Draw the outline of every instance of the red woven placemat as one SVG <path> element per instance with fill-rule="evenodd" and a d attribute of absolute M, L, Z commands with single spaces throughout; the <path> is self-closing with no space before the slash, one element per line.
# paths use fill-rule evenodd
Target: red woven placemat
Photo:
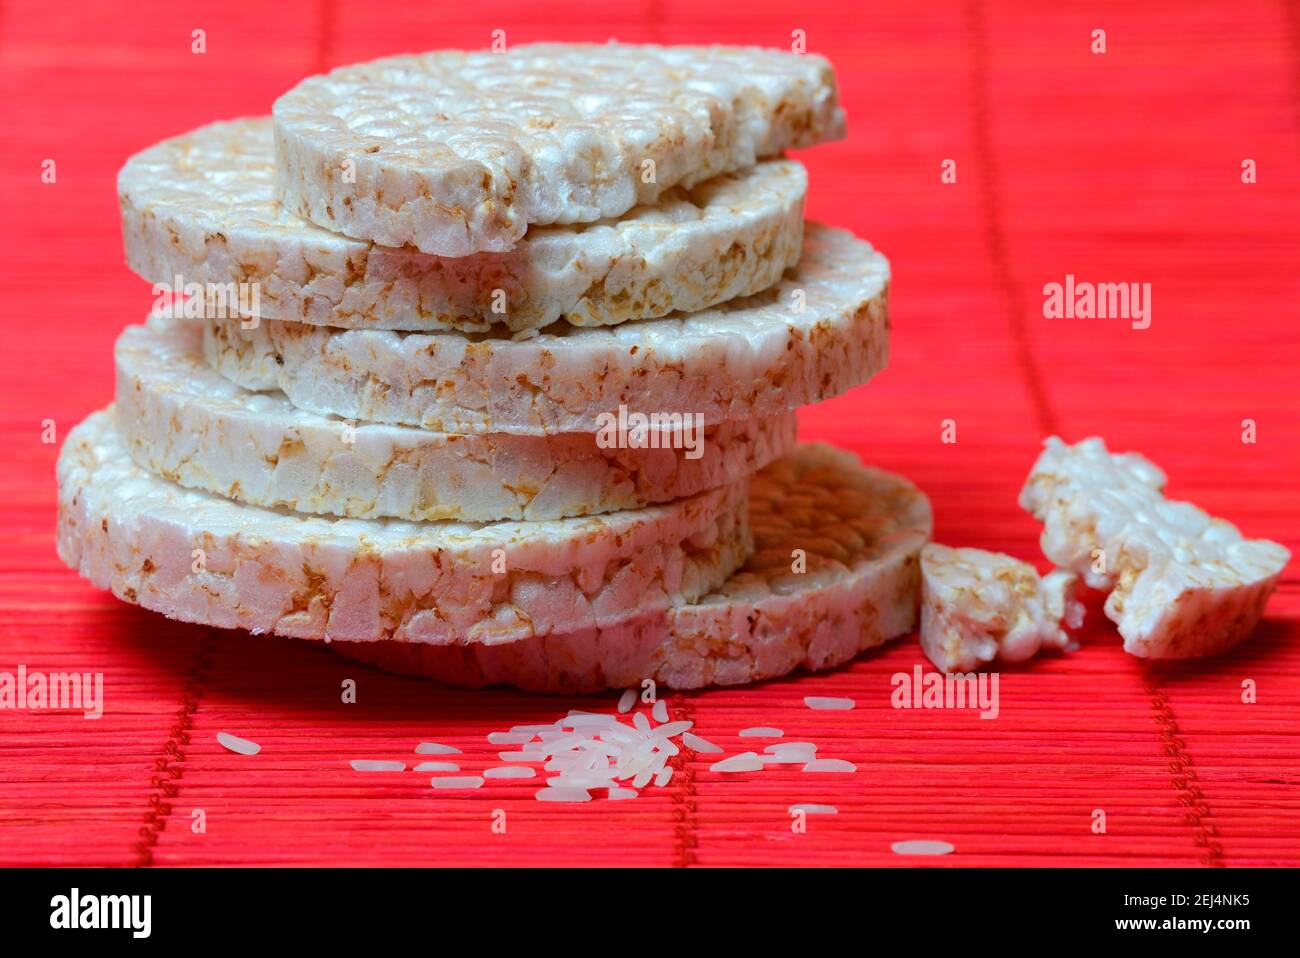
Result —
<path fill-rule="evenodd" d="M 495 761 L 486 732 L 560 717 L 568 707 L 611 706 L 614 697 L 562 701 L 508 692 L 466 693 L 381 674 L 308 645 L 173 624 L 96 592 L 60 565 L 53 550 L 55 447 L 41 443 L 42 420 L 54 419 L 59 435 L 112 396 L 111 345 L 120 328 L 145 316 L 150 291 L 123 267 L 113 178 L 124 157 L 151 142 L 216 118 L 261 112 L 299 77 L 330 65 L 408 49 L 484 46 L 498 27 L 512 44 L 540 38 L 786 44 L 796 28 L 837 65 L 850 121 L 850 140 L 808 152 L 811 216 L 853 229 L 882 247 L 895 265 L 893 361 L 876 383 L 802 414 L 804 437 L 828 439 L 915 479 L 935 502 L 938 539 L 1039 558 L 1036 527 L 1014 500 L 1043 435 L 1104 435 L 1113 448 L 1142 450 L 1170 472 L 1173 492 L 1297 550 L 1300 332 L 1300 16 L 1276 3 L 1102 5 L 846 3 L 838 7 L 756 1 L 740 8 L 665 1 L 627 7 L 514 3 L 361 5 L 321 2 L 206 4 L 144 0 L 125 6 L 5 2 L 0 9 L 0 95 L 8 141 L 0 161 L 5 209 L 0 265 L 7 315 L 1 326 L 0 669 L 103 671 L 106 707 L 98 722 L 67 712 L 0 710 L 0 864 L 551 864 L 663 865 L 916 863 L 890 853 L 895 839 L 943 839 L 957 848 L 936 865 L 1299 864 L 1300 581 L 1292 564 L 1254 641 L 1229 659 L 1154 669 L 1125 655 L 1095 605 L 1079 652 L 1003 671 L 1000 714 L 892 709 L 890 676 L 924 661 L 909 638 L 832 673 L 670 698 L 671 712 L 734 752 L 740 727 L 771 724 L 859 765 L 856 775 L 717 775 L 705 761 L 683 763 L 670 786 L 627 802 L 552 807 L 532 800 L 537 782 L 496 782 L 463 798 L 432 791 L 424 774 L 357 774 L 350 758 L 407 759 L 424 739 L 461 746 L 467 772 Z M 1042 286 L 1070 273 L 1082 280 L 1152 283 L 1152 325 L 1042 318 Z M 795 802 L 832 803 L 840 812 L 793 833 L 786 809 Z M 812 712 L 801 703 L 806 694 L 854 697 L 852 713 Z M 240 758 L 215 743 L 222 729 L 260 742 L 260 755 Z M 358 704 L 340 703 L 343 679 L 358 681 Z M 1241 183 L 1242 160 L 1257 162 L 1258 183 Z M 1091 53 L 1093 29 L 1106 30 L 1107 53 Z M 942 420 L 955 420 L 958 442 L 941 443 Z M 1258 442 L 1242 444 L 1242 420 L 1255 420 Z M 193 30 L 204 29 L 207 53 L 191 53 Z M 57 182 L 40 181 L 44 159 L 56 161 Z M 957 182 L 941 183 L 943 161 L 955 160 Z M 1107 833 L 1093 833 L 1094 810 L 1106 811 Z M 494 810 L 507 812 L 506 833 L 491 830 Z M 1241 701 L 1245 679 L 1255 682 L 1257 702 Z"/>

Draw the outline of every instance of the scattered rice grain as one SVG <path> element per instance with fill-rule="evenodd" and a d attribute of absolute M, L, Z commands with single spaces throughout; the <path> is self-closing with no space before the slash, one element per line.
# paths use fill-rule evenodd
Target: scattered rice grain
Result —
<path fill-rule="evenodd" d="M 355 771 L 364 772 L 399 772 L 405 770 L 405 763 L 400 761 L 374 760 L 359 760 L 351 760 L 351 766 Z"/>
<path fill-rule="evenodd" d="M 955 846 L 947 842 L 932 840 L 910 840 L 893 842 L 890 849 L 896 854 L 903 855 L 946 855 L 955 851 Z"/>
<path fill-rule="evenodd" d="M 219 732 L 216 737 L 219 743 L 228 750 L 243 755 L 254 755 L 261 751 L 261 744 L 223 732 Z"/>
<path fill-rule="evenodd" d="M 719 772 L 735 772 L 758 771 L 763 768 L 763 763 L 756 753 L 750 752 L 745 752 L 722 760 L 711 765 L 709 770 Z"/>
<path fill-rule="evenodd" d="M 581 789 L 548 787 L 539 790 L 535 795 L 535 800 L 547 802 L 586 802 L 591 800 L 591 795 L 586 791 Z"/>
<path fill-rule="evenodd" d="M 677 736 L 684 733 L 694 726 L 692 721 L 685 720 L 663 724 L 654 730 L 655 734 L 667 738 Z"/>
<path fill-rule="evenodd" d="M 808 696 L 803 699 L 805 704 L 809 709 L 820 710 L 849 710 L 855 708 L 855 702 L 852 698 L 832 697 Z"/>
<path fill-rule="evenodd" d="M 808 772 L 843 773 L 851 773 L 856 772 L 856 765 L 848 761 L 837 759 L 817 759 L 805 765 L 803 771 Z"/>
<path fill-rule="evenodd" d="M 686 732 L 682 736 L 683 743 L 697 753 L 721 753 L 723 748 L 709 741 L 690 732 Z"/>
<path fill-rule="evenodd" d="M 498 766 L 489 768 L 484 771 L 484 777 L 494 779 L 528 779 L 536 776 L 536 770 L 530 767 L 516 766 Z"/>
<path fill-rule="evenodd" d="M 484 778 L 480 776 L 449 776 L 431 778 L 432 787 L 440 789 L 476 789 L 484 785 Z"/>
<path fill-rule="evenodd" d="M 412 771 L 419 772 L 456 772 L 460 770 L 459 766 L 455 763 L 438 761 L 431 761 L 417 764 Z"/>
<path fill-rule="evenodd" d="M 525 744 L 530 742 L 536 737 L 533 733 L 515 732 L 492 732 L 487 735 L 487 740 L 490 744 L 501 745 L 506 745 Z"/>

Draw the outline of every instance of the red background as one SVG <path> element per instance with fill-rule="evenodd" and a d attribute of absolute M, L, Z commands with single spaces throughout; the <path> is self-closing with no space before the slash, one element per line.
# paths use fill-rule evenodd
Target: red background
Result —
<path fill-rule="evenodd" d="M 507 692 L 465 693 L 373 672 L 311 645 L 230 635 L 168 622 L 94 591 L 59 563 L 53 548 L 56 447 L 40 442 L 41 420 L 55 419 L 60 434 L 111 398 L 113 338 L 148 310 L 149 289 L 123 267 L 113 178 L 124 158 L 154 141 L 218 118 L 267 112 L 274 97 L 311 72 L 380 54 L 446 46 L 483 47 L 498 27 L 512 44 L 538 39 L 787 44 L 794 28 L 836 65 L 851 126 L 848 140 L 807 152 L 811 216 L 857 230 L 892 258 L 894 343 L 890 368 L 870 385 L 802 414 L 805 437 L 828 439 L 915 479 L 933 498 L 940 541 L 1003 549 L 1040 562 L 1035 526 L 1015 498 L 1043 435 L 1103 435 L 1113 448 L 1142 450 L 1171 474 L 1171 492 L 1296 550 L 1300 537 L 1296 499 L 1300 172 L 1300 13 L 1274 2 L 1136 4 L 752 3 L 348 3 L 320 0 L 204 4 L 163 0 L 98 5 L 7 1 L 0 8 L 0 101 L 3 105 L 0 375 L 0 669 L 104 671 L 106 712 L 99 722 L 60 712 L 0 711 L 0 864 L 902 864 L 889 845 L 901 838 L 947 839 L 957 852 L 925 864 L 1299 864 L 1300 581 L 1292 564 L 1251 643 L 1220 660 L 1155 669 L 1127 656 L 1095 604 L 1080 652 L 1003 671 L 1000 717 L 890 709 L 890 675 L 922 661 L 915 639 L 901 640 L 841 670 L 746 688 L 670 697 L 671 711 L 734 752 L 739 727 L 770 723 L 859 765 L 856 776 L 715 775 L 705 761 L 684 763 L 671 785 L 630 802 L 551 807 L 531 800 L 537 782 L 498 782 L 466 797 L 431 791 L 424 775 L 360 775 L 349 758 L 406 758 L 421 739 L 461 745 L 468 772 L 492 763 L 484 733 L 614 700 L 561 701 Z M 1042 284 L 1064 278 L 1152 283 L 1153 326 L 1042 318 Z M 830 801 L 841 811 L 793 835 L 787 805 Z M 804 694 L 853 695 L 856 711 L 820 714 L 801 707 Z M 233 756 L 215 743 L 221 729 L 261 742 L 260 756 Z M 338 703 L 342 678 L 359 680 L 359 704 Z M 508 811 L 507 835 L 490 833 L 491 809 Z M 207 30 L 207 54 L 189 52 L 194 28 Z M 1092 29 L 1106 29 L 1108 52 L 1090 53 Z M 1242 159 L 1258 162 L 1258 183 L 1241 183 Z M 958 442 L 940 443 L 943 419 L 957 420 Z M 56 159 L 57 184 L 40 182 L 43 159 Z M 940 183 L 940 164 L 955 159 L 958 183 Z M 1245 418 L 1258 422 L 1258 443 L 1240 441 Z M 1257 703 L 1241 703 L 1242 680 L 1257 683 Z M 1096 808 L 1107 811 L 1107 834 L 1090 831 Z M 190 830 L 196 808 L 207 813 L 206 834 Z"/>

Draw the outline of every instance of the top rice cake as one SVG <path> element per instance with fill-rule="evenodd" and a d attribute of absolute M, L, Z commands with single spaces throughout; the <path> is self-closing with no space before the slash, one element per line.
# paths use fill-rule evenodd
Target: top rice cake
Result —
<path fill-rule="evenodd" d="M 590 222 L 619 215 L 679 184 L 687 187 L 722 173 L 747 168 L 759 159 L 845 135 L 833 69 L 823 57 L 746 47 L 666 47 L 612 44 L 527 44 L 502 53 L 446 51 L 386 58 L 310 77 L 276 101 L 273 109 L 280 196 L 285 208 L 328 229 L 387 246 L 413 245 L 423 252 L 446 256 L 509 250 L 531 224 Z"/>

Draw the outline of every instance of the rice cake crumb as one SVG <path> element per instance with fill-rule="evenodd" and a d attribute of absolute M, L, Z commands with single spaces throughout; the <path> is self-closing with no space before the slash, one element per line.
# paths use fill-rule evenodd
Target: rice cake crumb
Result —
<path fill-rule="evenodd" d="M 1057 569 L 1041 579 L 1033 566 L 1008 555 L 971 548 L 952 548 L 931 542 L 921 552 L 921 646 L 932 663 L 944 673 L 966 673 L 992 661 L 1020 662 L 1032 657 L 1045 647 L 1072 652 L 1078 644 L 1061 625 L 1077 629 L 1083 622 L 1084 608 L 1073 596 L 1078 576 Z"/>

